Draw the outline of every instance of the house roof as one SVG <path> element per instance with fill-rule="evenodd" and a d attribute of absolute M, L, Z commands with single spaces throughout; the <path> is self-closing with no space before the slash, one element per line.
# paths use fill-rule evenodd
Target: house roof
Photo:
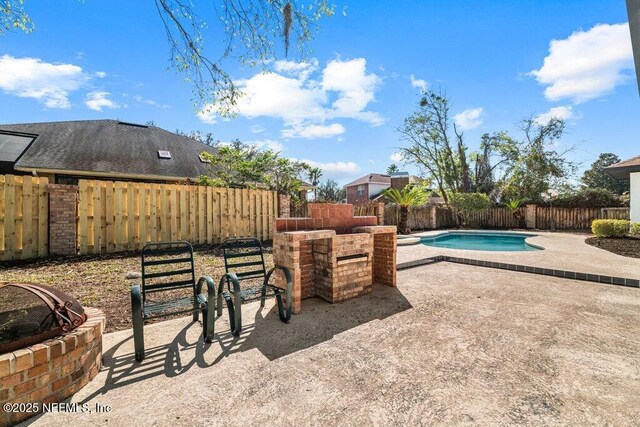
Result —
<path fill-rule="evenodd" d="M 348 187 L 358 185 L 368 184 L 373 183 L 382 184 L 386 184 L 390 185 L 391 181 L 391 177 L 388 175 L 374 173 L 370 173 L 347 184 L 343 187 Z"/>
<path fill-rule="evenodd" d="M 36 136 L 34 140 L 18 158 L 14 166 L 17 170 L 30 171 L 65 172 L 76 174 L 118 176 L 133 176 L 160 179 L 183 179 L 196 177 L 207 172 L 207 164 L 200 161 L 199 154 L 204 151 L 215 153 L 215 149 L 191 138 L 173 133 L 157 127 L 140 125 L 112 120 L 86 120 L 78 121 L 54 122 L 0 125 L 0 133 L 18 135 L 23 134 Z M 171 158 L 160 158 L 159 150 L 170 152 Z"/>
<path fill-rule="evenodd" d="M 605 172 L 611 176 L 617 179 L 629 179 L 629 174 L 635 172 L 640 172 L 640 155 L 635 157 L 631 158 L 609 166 L 605 168 Z"/>

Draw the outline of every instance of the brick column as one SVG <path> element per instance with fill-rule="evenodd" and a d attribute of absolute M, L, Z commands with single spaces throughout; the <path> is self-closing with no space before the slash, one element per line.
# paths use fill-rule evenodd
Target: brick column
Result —
<path fill-rule="evenodd" d="M 288 195 L 279 194 L 278 197 L 279 198 L 278 209 L 279 210 L 278 215 L 279 218 L 290 218 L 291 197 Z"/>
<path fill-rule="evenodd" d="M 76 216 L 78 187 L 69 185 L 48 184 L 49 198 L 49 249 L 50 255 L 75 255 L 77 252 L 76 244 L 77 240 Z"/>
<path fill-rule="evenodd" d="M 377 225 L 384 225 L 385 208 L 385 204 L 381 202 L 382 203 L 378 203 L 376 207 Z"/>

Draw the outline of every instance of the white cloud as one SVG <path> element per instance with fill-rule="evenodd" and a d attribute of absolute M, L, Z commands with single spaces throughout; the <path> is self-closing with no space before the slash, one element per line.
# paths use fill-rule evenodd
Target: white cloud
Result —
<path fill-rule="evenodd" d="M 264 132 L 265 129 L 262 126 L 258 125 L 252 125 L 250 129 L 252 133 L 256 133 L 256 134 Z"/>
<path fill-rule="evenodd" d="M 213 106 L 208 106 L 197 113 L 196 112 L 196 116 L 203 122 L 208 124 L 212 124 L 216 123 L 216 116 Z"/>
<path fill-rule="evenodd" d="M 99 71 L 95 73 L 95 76 L 99 78 L 105 78 L 107 75 L 107 73 L 103 71 Z"/>
<path fill-rule="evenodd" d="M 578 112 L 574 111 L 573 106 L 558 106 L 552 108 L 548 111 L 539 115 L 535 118 L 535 122 L 540 125 L 544 125 L 548 123 L 553 117 L 564 120 L 569 120 L 573 119 L 576 120 L 581 118 L 582 114 Z"/>
<path fill-rule="evenodd" d="M 483 108 L 479 107 L 478 108 L 468 109 L 462 112 L 455 115 L 454 120 L 455 124 L 463 130 L 469 130 L 477 127 L 482 124 L 482 120 Z"/>
<path fill-rule="evenodd" d="M 350 178 L 355 176 L 361 172 L 361 167 L 357 164 L 353 162 L 342 162 L 344 161 L 323 163 L 310 160 L 301 160 L 312 167 L 316 167 L 321 169 L 326 177 L 336 179 Z"/>
<path fill-rule="evenodd" d="M 331 138 L 338 135 L 343 134 L 346 130 L 343 125 L 336 123 L 326 125 L 316 125 L 312 124 L 306 125 L 296 125 L 282 130 L 282 136 L 286 138 Z"/>
<path fill-rule="evenodd" d="M 87 93 L 85 100 L 85 105 L 89 108 L 95 111 L 101 111 L 105 108 L 114 109 L 119 108 L 118 104 L 107 98 L 111 95 L 109 92 L 101 91 L 95 91 Z"/>
<path fill-rule="evenodd" d="M 423 90 L 423 91 L 427 89 L 428 85 L 427 81 L 422 79 L 418 79 L 412 74 L 411 73 L 410 78 L 411 86 Z"/>
<path fill-rule="evenodd" d="M 358 120 L 376 126 L 383 124 L 385 119 L 378 113 L 366 109 L 375 99 L 375 94 L 382 80 L 375 74 L 366 72 L 366 61 L 363 57 L 351 60 L 331 60 L 320 73 L 317 60 L 299 63 L 288 61 L 275 61 L 274 66 L 275 72 L 257 74 L 250 78 L 235 81 L 244 95 L 239 99 L 234 112 L 247 118 L 268 117 L 282 120 L 284 125 L 283 135 L 290 137 L 316 137 L 315 134 L 324 135 L 328 133 L 334 136 L 344 132 L 344 125 L 335 123 L 326 125 L 325 121 L 348 118 Z M 208 105 L 197 115 L 201 120 L 210 123 L 215 122 L 216 105 Z M 315 78 L 311 77 L 313 73 L 321 74 Z"/>
<path fill-rule="evenodd" d="M 160 108 L 170 108 L 169 105 L 165 104 L 160 104 L 150 99 L 146 99 L 139 95 L 137 95 L 133 98 L 138 102 L 143 103 L 149 105 Z"/>
<path fill-rule="evenodd" d="M 59 64 L 43 62 L 41 59 L 28 57 L 20 58 L 5 55 L 0 58 L 0 89 L 6 93 L 20 97 L 37 99 L 49 108 L 71 108 L 69 97 L 70 93 L 75 91 L 82 87 L 89 79 L 81 67 L 70 64 Z"/>
<path fill-rule="evenodd" d="M 403 157 L 401 153 L 399 152 L 395 152 L 389 157 L 392 162 L 398 163 L 403 161 Z"/>
<path fill-rule="evenodd" d="M 552 40 L 550 44 L 549 53 L 540 69 L 531 71 L 530 75 L 534 76 L 539 83 L 547 86 L 544 92 L 546 98 L 552 101 L 564 99 L 571 99 L 574 103 L 579 103 L 602 96 L 613 91 L 615 87 L 627 81 L 631 76 L 624 71 L 633 69 L 633 58 L 628 23 L 619 24 L 599 24 L 586 31 L 577 31 L 571 34 L 568 38 L 560 40 Z"/>
<path fill-rule="evenodd" d="M 271 139 L 265 139 L 263 140 L 246 141 L 246 144 L 255 146 L 260 149 L 262 148 L 266 148 L 273 151 L 280 152 L 284 150 L 285 148 L 281 142 Z"/>
<path fill-rule="evenodd" d="M 306 80 L 310 74 L 317 70 L 318 66 L 318 62 L 317 59 L 313 59 L 309 62 L 300 62 L 280 60 L 281 61 L 275 61 L 274 66 L 274 71 L 284 74 L 292 75 L 302 80 Z"/>

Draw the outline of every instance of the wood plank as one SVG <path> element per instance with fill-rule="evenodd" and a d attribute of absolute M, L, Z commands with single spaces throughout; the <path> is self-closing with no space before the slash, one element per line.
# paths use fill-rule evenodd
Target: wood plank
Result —
<path fill-rule="evenodd" d="M 105 238 L 106 252 L 111 253 L 115 251 L 115 226 L 114 203 L 115 192 L 114 183 L 108 180 L 105 184 Z"/>
<path fill-rule="evenodd" d="M 221 242 L 228 238 L 230 234 L 229 227 L 229 218 L 230 214 L 229 207 L 229 189 L 224 188 L 220 190 L 221 199 L 220 197 L 220 206 L 219 213 L 220 211 L 221 233 Z"/>
<path fill-rule="evenodd" d="M 15 177 L 12 175 L 5 175 L 5 213 L 4 236 L 5 247 L 3 259 L 8 260 L 14 259 L 14 256 L 16 247 L 15 214 Z"/>
<path fill-rule="evenodd" d="M 211 186 L 206 186 L 206 199 L 205 203 L 206 219 L 206 243 L 210 244 L 214 243 L 214 230 L 213 209 L 213 190 Z"/>
<path fill-rule="evenodd" d="M 104 201 L 103 197 L 104 187 L 102 181 L 90 181 L 93 188 L 93 240 L 94 244 L 93 249 L 93 253 L 102 253 L 104 241 L 104 228 L 105 228 L 103 219 L 104 211 Z"/>
<path fill-rule="evenodd" d="M 237 237 L 243 237 L 242 234 L 242 189 L 234 189 L 234 211 L 233 209 L 234 229 L 235 230 L 234 235 Z"/>
<path fill-rule="evenodd" d="M 169 209 L 171 214 L 170 221 L 171 232 L 170 233 L 170 240 L 174 241 L 178 240 L 179 233 L 178 224 L 178 213 L 180 208 L 178 204 L 179 202 L 177 185 L 170 185 L 170 190 Z"/>
<path fill-rule="evenodd" d="M 139 217 L 138 224 L 138 231 L 140 247 L 144 247 L 148 241 L 148 236 L 149 236 L 147 223 L 148 201 L 148 185 L 142 182 L 139 186 L 138 199 L 139 197 L 138 206 L 138 212 Z"/>
<path fill-rule="evenodd" d="M 22 250 L 21 257 L 22 259 L 31 258 L 33 255 L 33 207 L 32 203 L 33 183 L 33 178 L 30 176 L 24 176 L 23 180 L 22 217 L 23 228 L 22 235 L 22 244 L 21 242 Z"/>
<path fill-rule="evenodd" d="M 128 250 L 137 249 L 139 248 L 139 237 L 136 232 L 135 228 L 136 224 L 136 203 L 137 199 L 136 197 L 135 190 L 136 186 L 131 182 L 126 184 L 127 202 L 127 230 L 126 247 Z"/>
<path fill-rule="evenodd" d="M 120 182 L 114 182 L 114 202 L 115 224 L 115 243 L 114 247 L 116 252 L 124 251 L 126 240 L 126 235 L 125 210 L 126 209 L 125 192 L 124 184 Z"/>
<path fill-rule="evenodd" d="M 268 234 L 268 227 L 267 223 L 268 213 L 268 203 L 267 192 L 263 191 L 260 191 L 261 207 L 261 240 L 267 240 Z"/>
<path fill-rule="evenodd" d="M 48 178 L 40 178 L 38 184 L 38 257 L 44 257 L 48 255 L 48 228 L 49 222 L 48 217 L 49 213 L 48 206 L 49 197 L 48 190 Z M 0 236 L 2 232 L 0 227 Z M 0 211 L 0 217 L 2 214 Z M 0 188 L 0 193 L 2 192 Z"/>
<path fill-rule="evenodd" d="M 15 179 L 15 251 L 14 256 L 18 259 L 22 258 L 23 227 L 23 182 L 24 178 L 21 176 L 16 176 Z"/>
<path fill-rule="evenodd" d="M 160 220 L 158 217 L 159 192 L 161 186 L 153 184 L 151 184 L 149 190 L 150 213 L 149 220 L 149 232 L 150 230 L 149 242 L 155 242 L 159 241 L 160 237 L 161 227 Z"/>
<path fill-rule="evenodd" d="M 160 187 L 160 209 L 158 213 L 161 218 L 161 241 L 167 241 L 171 240 L 170 216 L 169 207 L 169 186 L 163 184 Z"/>
<path fill-rule="evenodd" d="M 5 182 L 6 176 L 0 174 L 0 253 L 4 254 L 5 250 L 5 212 Z"/>
<path fill-rule="evenodd" d="M 97 190 L 93 182 L 92 184 L 87 187 L 88 192 L 86 200 L 87 200 L 87 241 L 88 249 L 90 253 L 95 253 L 94 228 L 95 228 L 94 207 L 94 199 L 93 195 Z M 79 201 L 79 195 L 78 197 L 78 203 Z"/>
<path fill-rule="evenodd" d="M 194 242 L 197 234 L 196 229 L 195 196 L 195 188 L 192 186 L 182 186 L 185 193 L 185 204 L 181 208 L 180 215 L 182 218 L 184 224 L 183 228 L 184 232 L 182 236 L 182 239 L 187 241 Z M 186 223 L 188 218 L 188 224 Z"/>
<path fill-rule="evenodd" d="M 78 239 L 79 253 L 82 255 L 88 253 L 88 232 L 89 234 L 88 225 L 88 205 L 87 201 L 88 195 L 88 184 L 87 180 L 79 180 L 78 186 L 79 190 L 78 205 Z"/>
<path fill-rule="evenodd" d="M 204 244 L 207 242 L 206 229 L 206 191 L 205 187 L 201 186 L 196 186 L 197 192 L 197 207 L 196 211 L 198 216 L 198 240 L 197 238 L 199 244 Z"/>

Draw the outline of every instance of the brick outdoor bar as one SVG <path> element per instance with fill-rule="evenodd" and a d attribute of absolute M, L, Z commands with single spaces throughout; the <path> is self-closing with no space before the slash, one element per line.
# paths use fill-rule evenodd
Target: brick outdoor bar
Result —
<path fill-rule="evenodd" d="M 366 294 L 372 291 L 373 283 L 396 287 L 396 227 L 378 225 L 378 218 L 374 216 L 355 217 L 353 205 L 347 204 L 308 203 L 308 218 L 278 218 L 275 222 L 276 233 L 273 241 L 274 263 L 289 268 L 293 277 L 293 292 L 292 309 L 294 313 L 300 313 L 303 298 L 318 297 L 333 303 Z"/>

